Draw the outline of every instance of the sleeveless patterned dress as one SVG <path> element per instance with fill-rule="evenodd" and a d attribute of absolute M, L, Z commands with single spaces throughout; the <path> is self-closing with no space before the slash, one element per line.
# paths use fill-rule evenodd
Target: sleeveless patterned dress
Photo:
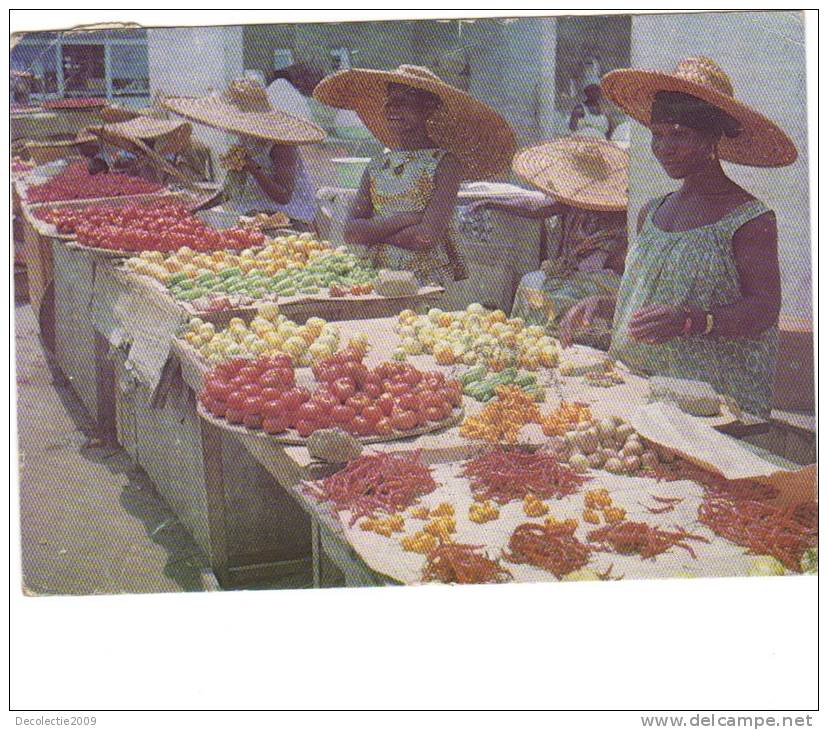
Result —
<path fill-rule="evenodd" d="M 705 310 L 730 305 L 741 297 L 740 282 L 732 251 L 732 240 L 736 231 L 748 222 L 770 211 L 761 201 L 753 200 L 740 205 L 716 222 L 686 231 L 666 232 L 654 225 L 653 215 L 666 197 L 648 213 L 640 234 L 630 247 L 616 305 L 610 354 L 645 374 L 708 381 L 720 394 L 732 396 L 744 410 L 759 416 L 770 414 L 773 381 L 778 344 L 778 327 L 774 325 L 756 338 L 744 337 L 731 338 L 698 335 L 676 338 L 658 346 L 639 342 L 629 338 L 628 327 L 633 314 L 642 307 L 655 304 L 698 307 Z"/>
<path fill-rule="evenodd" d="M 444 149 L 423 149 L 419 150 L 387 150 L 380 156 L 372 160 L 368 167 L 370 194 L 374 215 L 384 217 L 400 213 L 424 211 L 429 204 L 434 188 L 434 177 L 438 165 L 446 153 Z M 445 284 L 453 279 L 453 267 L 444 247 L 436 246 L 426 251 L 412 252 L 392 245 L 378 245 L 370 248 L 370 256 L 375 267 L 412 271 L 421 284 Z M 454 222 L 448 235 L 454 237 Z"/>

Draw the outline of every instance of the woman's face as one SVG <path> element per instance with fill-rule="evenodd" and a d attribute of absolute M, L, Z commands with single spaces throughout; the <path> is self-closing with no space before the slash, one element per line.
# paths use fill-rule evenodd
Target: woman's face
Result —
<path fill-rule="evenodd" d="M 391 131 L 401 139 L 423 133 L 426 128 L 426 121 L 432 109 L 421 100 L 411 88 L 395 84 L 390 84 L 386 93 L 386 98 L 383 108 L 385 118 Z"/>
<path fill-rule="evenodd" d="M 652 152 L 667 174 L 674 179 L 682 179 L 702 169 L 708 164 L 715 149 L 715 139 L 709 134 L 676 123 L 653 123 L 651 127 L 652 138 L 651 143 Z"/>

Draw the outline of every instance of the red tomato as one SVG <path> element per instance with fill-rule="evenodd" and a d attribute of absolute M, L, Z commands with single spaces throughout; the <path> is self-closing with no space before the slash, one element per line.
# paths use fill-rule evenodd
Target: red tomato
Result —
<path fill-rule="evenodd" d="M 313 421 L 303 420 L 298 420 L 295 427 L 300 437 L 306 438 L 312 434 L 317 429 L 317 425 Z"/>
<path fill-rule="evenodd" d="M 340 402 L 344 403 L 356 393 L 356 386 L 354 380 L 349 377 L 344 377 L 338 379 L 333 382 L 332 388 L 334 395 L 338 398 Z"/>
<path fill-rule="evenodd" d="M 400 396 L 411 392 L 411 387 L 409 383 L 398 381 L 392 381 L 386 390 L 395 396 Z"/>
<path fill-rule="evenodd" d="M 244 416 L 243 424 L 248 428 L 253 429 L 257 429 L 261 428 L 262 424 L 262 416 L 258 414 L 248 414 Z"/>
<path fill-rule="evenodd" d="M 420 393 L 420 398 L 421 404 L 425 407 L 438 407 L 442 405 L 443 399 L 440 394 L 429 390 L 426 390 Z"/>
<path fill-rule="evenodd" d="M 393 413 L 390 420 L 392 426 L 395 430 L 404 431 L 413 430 L 418 424 L 417 415 L 411 411 L 398 411 Z"/>
<path fill-rule="evenodd" d="M 394 405 L 394 397 L 389 393 L 384 393 L 375 400 L 377 405 L 385 416 L 388 416 L 392 413 Z"/>
<path fill-rule="evenodd" d="M 292 361 L 289 355 L 282 353 L 273 354 L 264 359 L 268 364 L 270 368 L 292 368 Z"/>
<path fill-rule="evenodd" d="M 220 417 L 224 417 L 226 413 L 227 409 L 227 404 L 225 401 L 212 398 L 208 408 L 213 415 Z"/>
<path fill-rule="evenodd" d="M 415 385 L 420 382 L 423 376 L 421 372 L 414 368 L 412 368 L 403 374 L 402 379 L 411 385 Z"/>
<path fill-rule="evenodd" d="M 358 393 L 347 399 L 345 404 L 352 408 L 359 413 L 367 406 L 372 404 L 372 402 L 364 393 Z"/>
<path fill-rule="evenodd" d="M 363 384 L 363 388 L 369 384 L 373 384 L 382 388 L 382 378 L 374 372 L 369 371 L 365 376 Z"/>
<path fill-rule="evenodd" d="M 252 382 L 254 383 L 248 383 L 242 386 L 238 390 L 238 392 L 244 393 L 246 397 L 260 397 L 262 389 L 258 383 Z"/>
<path fill-rule="evenodd" d="M 444 420 L 443 409 L 439 407 L 434 407 L 430 406 L 425 409 L 424 413 L 425 417 L 428 421 L 435 422 Z"/>
<path fill-rule="evenodd" d="M 253 383 L 257 381 L 260 374 L 260 371 L 255 367 L 248 366 L 242 368 L 238 371 L 237 376 L 242 380 L 247 383 Z"/>
<path fill-rule="evenodd" d="M 420 408 L 420 398 L 416 394 L 410 393 L 402 394 L 398 399 L 398 403 L 403 410 L 416 411 Z"/>
<path fill-rule="evenodd" d="M 230 386 L 226 382 L 213 378 L 206 381 L 206 391 L 214 398 L 222 400 L 226 400 L 232 391 Z"/>
<path fill-rule="evenodd" d="M 356 414 L 355 410 L 345 405 L 336 405 L 331 410 L 331 417 L 334 423 L 345 424 L 353 420 Z"/>
<path fill-rule="evenodd" d="M 261 410 L 262 415 L 267 419 L 277 419 L 290 412 L 284 406 L 284 404 L 281 398 L 278 397 L 273 399 L 264 400 Z"/>
<path fill-rule="evenodd" d="M 459 406 L 462 401 L 462 392 L 460 389 L 456 388 L 445 387 L 438 392 L 442 402 L 447 403 L 452 407 Z"/>
<path fill-rule="evenodd" d="M 374 427 L 375 433 L 379 435 L 386 435 L 390 434 L 393 430 L 390 418 L 384 417 L 378 421 Z"/>
<path fill-rule="evenodd" d="M 241 411 L 247 415 L 255 414 L 260 416 L 264 404 L 261 396 L 253 396 L 251 397 L 247 397 L 242 404 Z"/>
<path fill-rule="evenodd" d="M 274 401 L 279 400 L 283 391 L 281 389 L 270 387 L 263 387 L 260 394 L 262 399 L 265 401 Z"/>
<path fill-rule="evenodd" d="M 307 401 L 299 406 L 296 412 L 297 420 L 300 421 L 315 421 L 322 416 L 325 412 L 324 408 L 319 404 L 313 401 Z"/>
<path fill-rule="evenodd" d="M 325 414 L 330 414 L 333 408 L 339 405 L 339 401 L 331 393 L 321 393 L 313 399 L 322 409 Z"/>
<path fill-rule="evenodd" d="M 362 391 L 367 396 L 372 399 L 378 399 L 382 393 L 382 388 L 381 384 L 372 382 L 365 382 L 362 386 Z"/>
<path fill-rule="evenodd" d="M 229 409 L 234 410 L 240 410 L 242 405 L 248 396 L 244 392 L 237 390 L 230 393 L 226 401 Z"/>
<path fill-rule="evenodd" d="M 269 434 L 278 434 L 287 430 L 288 426 L 287 420 L 283 417 L 275 416 L 277 417 L 267 417 L 262 420 L 262 429 Z"/>
<path fill-rule="evenodd" d="M 374 425 L 383 417 L 383 412 L 377 405 L 369 405 L 364 407 L 361 413 L 362 416 L 369 424 Z"/>
<path fill-rule="evenodd" d="M 373 429 L 373 425 L 368 422 L 364 417 L 357 415 L 351 422 L 351 426 L 355 434 L 363 436 L 371 433 Z"/>
<path fill-rule="evenodd" d="M 244 413 L 240 410 L 233 409 L 228 406 L 225 416 L 226 420 L 232 424 L 239 424 L 243 423 L 244 417 Z"/>

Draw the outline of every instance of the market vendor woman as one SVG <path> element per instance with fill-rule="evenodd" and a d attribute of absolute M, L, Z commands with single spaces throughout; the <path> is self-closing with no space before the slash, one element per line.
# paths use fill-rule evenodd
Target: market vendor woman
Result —
<path fill-rule="evenodd" d="M 481 179 L 506 171 L 516 148 L 513 132 L 501 116 L 471 96 L 441 81 L 428 69 L 405 65 L 392 72 L 360 69 L 339 72 L 323 80 L 313 93 L 316 98 L 329 105 L 356 111 L 365 125 L 389 149 L 372 161 L 365 172 L 345 228 L 346 243 L 367 246 L 376 267 L 412 270 L 422 284 L 447 282 L 467 278 L 466 268 L 455 246 L 452 224 L 459 186 L 464 179 Z"/>
<path fill-rule="evenodd" d="M 597 295 L 616 296 L 623 272 L 627 243 L 627 196 L 629 157 L 625 148 L 608 141 L 574 135 L 522 151 L 513 161 L 513 170 L 517 175 L 545 193 L 542 198 L 490 199 L 477 202 L 474 207 L 483 206 L 522 217 L 541 219 L 558 217 L 557 237 L 549 259 L 543 262 L 541 270 L 528 273 L 522 278 L 515 295 L 511 316 L 523 318 L 527 323 L 545 326 L 551 334 L 557 335 L 560 323 L 571 307 L 588 297 Z M 609 322 L 587 333 L 578 333 L 578 342 L 605 349 L 609 346 Z"/>
<path fill-rule="evenodd" d="M 162 104 L 183 117 L 238 135 L 238 141 L 222 159 L 228 171 L 225 187 L 227 208 L 243 214 L 283 212 L 295 223 L 311 227 L 315 213 L 315 190 L 296 146 L 322 141 L 325 136 L 325 131 L 310 122 L 272 108 L 263 85 L 251 79 L 241 79 L 231 83 L 225 93 L 199 99 L 165 98 Z"/>
<path fill-rule="evenodd" d="M 596 315 L 614 316 L 611 353 L 629 366 L 648 375 L 661 375 L 708 382 L 721 394 L 733 397 L 745 411 L 762 416 L 769 415 L 777 350 L 778 320 L 781 298 L 775 213 L 725 175 L 720 160 L 766 168 L 793 163 L 798 153 L 787 135 L 768 119 L 734 99 L 730 79 L 712 60 L 700 57 L 683 60 L 673 74 L 628 69 L 611 72 L 601 81 L 605 95 L 652 131 L 652 152 L 670 178 L 683 181 L 679 190 L 647 203 L 638 217 L 638 236 L 629 249 L 624 276 L 616 298 L 592 297 L 570 310 L 562 326 L 561 338 L 565 343 Z"/>

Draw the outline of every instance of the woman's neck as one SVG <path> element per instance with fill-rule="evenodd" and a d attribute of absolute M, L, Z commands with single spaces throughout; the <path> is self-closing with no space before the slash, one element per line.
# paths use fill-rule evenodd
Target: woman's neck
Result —
<path fill-rule="evenodd" d="M 684 178 L 680 191 L 684 195 L 704 197 L 713 197 L 732 193 L 737 186 L 726 175 L 718 159 L 714 158 L 701 169 Z"/>
<path fill-rule="evenodd" d="M 397 149 L 404 151 L 412 151 L 424 149 L 431 149 L 437 146 L 424 130 L 422 133 L 409 136 L 405 139 L 399 141 Z"/>

